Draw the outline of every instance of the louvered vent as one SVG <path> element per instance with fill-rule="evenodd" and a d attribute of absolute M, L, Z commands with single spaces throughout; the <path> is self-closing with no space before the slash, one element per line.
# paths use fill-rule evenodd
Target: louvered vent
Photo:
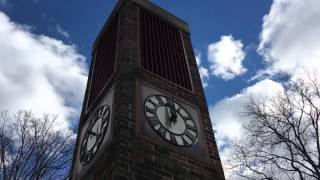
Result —
<path fill-rule="evenodd" d="M 95 101 L 100 94 L 104 87 L 108 82 L 109 78 L 110 79 L 114 72 L 115 60 L 117 40 L 117 18 L 115 18 L 110 24 L 110 25 L 106 31 L 105 31 L 97 45 L 97 47 L 95 51 L 95 56 L 93 66 L 93 71 L 89 95 L 88 100 L 87 109 L 89 109 Z"/>
<path fill-rule="evenodd" d="M 141 9 L 140 19 L 140 23 L 141 55 L 141 66 L 145 69 L 153 73 L 158 75 L 167 80 L 187 89 L 192 90 L 190 81 L 187 63 L 184 52 L 183 45 L 179 30 L 173 25 Z"/>

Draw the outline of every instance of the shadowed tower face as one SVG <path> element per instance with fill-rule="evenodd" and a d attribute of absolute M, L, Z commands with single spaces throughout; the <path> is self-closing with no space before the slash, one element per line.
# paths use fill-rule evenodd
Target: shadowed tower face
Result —
<path fill-rule="evenodd" d="M 163 180 L 176 179 L 187 180 L 204 179 L 223 180 L 224 176 L 213 132 L 206 102 L 191 42 L 188 24 L 150 2 L 146 0 L 120 0 L 93 45 L 92 60 L 79 127 L 72 168 L 70 174 L 72 179 L 87 179 L 152 180 L 156 179 Z"/>

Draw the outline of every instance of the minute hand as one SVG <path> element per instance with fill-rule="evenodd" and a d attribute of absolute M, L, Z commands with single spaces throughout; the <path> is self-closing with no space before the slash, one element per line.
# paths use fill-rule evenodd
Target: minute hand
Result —
<path fill-rule="evenodd" d="M 170 107 L 171 115 L 170 120 L 174 123 L 176 123 L 177 119 L 175 118 L 177 118 L 176 111 L 173 99 L 173 97 L 170 102 Z"/>

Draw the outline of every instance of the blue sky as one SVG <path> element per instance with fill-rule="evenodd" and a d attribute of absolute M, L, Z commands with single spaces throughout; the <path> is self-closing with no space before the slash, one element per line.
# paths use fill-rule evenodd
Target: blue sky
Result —
<path fill-rule="evenodd" d="M 260 68 L 260 57 L 256 55 L 255 49 L 250 46 L 257 46 L 259 42 L 259 34 L 261 30 L 263 15 L 267 13 L 270 8 L 272 1 L 268 0 L 259 1 L 251 0 L 242 2 L 233 0 L 219 1 L 213 1 L 207 0 L 200 3 L 197 1 L 176 1 L 172 2 L 156 0 L 155 3 L 160 6 L 179 17 L 188 22 L 191 29 L 191 33 L 193 45 L 196 52 L 201 54 L 204 66 L 209 66 L 205 59 L 208 45 L 219 40 L 222 35 L 232 35 L 236 40 L 240 39 L 245 46 L 248 56 L 244 62 L 250 69 L 247 73 L 242 76 L 227 82 L 218 78 L 212 78 L 209 85 L 206 89 L 209 103 L 214 103 L 224 97 L 229 96 L 237 92 L 246 86 L 248 78 L 254 74 L 256 70 Z M 67 1 L 21 0 L 11 0 L 1 7 L 1 11 L 7 14 L 15 23 L 31 25 L 33 34 L 43 34 L 61 40 L 67 44 L 72 44 L 76 45 L 79 52 L 87 58 L 87 62 L 90 63 L 91 46 L 93 41 L 116 3 L 116 0 L 112 0 L 104 1 L 100 0 L 96 1 L 81 1 L 71 0 Z M 67 34 L 59 32 L 64 30 Z"/>
<path fill-rule="evenodd" d="M 249 95 L 260 97 L 271 96 L 284 89 L 285 84 L 289 79 L 304 78 L 305 70 L 318 72 L 320 65 L 320 0 L 248 0 L 244 1 L 234 0 L 219 1 L 215 0 L 195 0 L 183 1 L 153 0 L 156 4 L 188 22 L 190 27 L 193 46 L 197 56 L 199 70 L 202 76 L 211 117 L 224 167 L 228 167 L 229 155 L 232 150 L 230 144 L 234 138 L 242 138 L 241 123 L 246 119 L 240 115 Z M 14 112 L 20 109 L 31 109 L 36 114 L 48 113 L 59 114 L 60 119 L 58 128 L 68 129 L 77 125 L 82 103 L 86 82 L 92 44 L 115 4 L 117 0 L 98 0 L 88 1 L 70 0 L 66 1 L 58 0 L 53 1 L 43 0 L 0 0 L 0 88 L 0 109 L 7 109 Z"/>

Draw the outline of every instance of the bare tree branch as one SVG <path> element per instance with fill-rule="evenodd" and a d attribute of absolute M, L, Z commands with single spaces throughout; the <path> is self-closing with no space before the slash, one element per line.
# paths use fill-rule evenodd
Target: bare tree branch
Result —
<path fill-rule="evenodd" d="M 320 144 L 319 129 L 320 107 L 320 85 L 316 78 L 312 78 L 308 75 L 309 79 L 291 81 L 288 85 L 286 90 L 276 95 L 272 98 L 264 98 L 264 99 L 252 97 L 246 105 L 244 115 L 250 120 L 244 123 L 244 128 L 246 133 L 244 138 L 234 144 L 233 162 L 232 167 L 237 175 L 254 179 L 268 179 L 273 180 L 288 179 L 293 180 L 298 179 L 302 180 L 307 179 L 320 179 Z"/>
<path fill-rule="evenodd" d="M 68 175 L 68 169 L 70 166 L 74 145 L 74 140 L 71 132 L 63 132 L 54 129 L 54 124 L 57 116 L 46 115 L 42 118 L 35 118 L 31 112 L 23 111 L 18 112 L 13 118 L 9 117 L 7 110 L 0 113 L 0 175 L 5 180 L 32 179 L 30 180 L 49 179 L 66 179 Z"/>

